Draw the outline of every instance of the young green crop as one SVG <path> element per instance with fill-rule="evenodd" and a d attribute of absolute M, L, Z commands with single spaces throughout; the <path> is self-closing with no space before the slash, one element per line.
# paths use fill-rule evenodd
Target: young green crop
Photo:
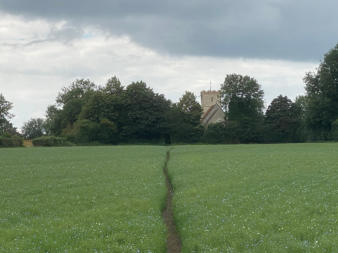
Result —
<path fill-rule="evenodd" d="M 338 246 L 338 191 L 338 144 L 285 144 L 281 145 L 236 145 L 176 146 L 171 152 L 169 171 L 175 190 L 174 196 L 175 216 L 183 245 L 183 252 L 333 252 Z M 166 191 L 162 169 L 167 148 L 147 146 L 122 146 L 118 147 L 25 148 L 0 150 L 0 252 L 165 252 L 166 230 L 161 217 Z"/>
<path fill-rule="evenodd" d="M 81 147 L 59 148 L 34 148 L 0 149 L 0 252 L 165 252 L 166 229 L 161 216 L 161 208 L 163 207 L 166 193 L 165 181 L 162 171 L 166 151 L 165 147 L 137 146 L 123 146 L 119 147 Z"/>
<path fill-rule="evenodd" d="M 178 229 L 181 236 L 183 247 L 183 252 L 334 252 L 338 246 L 338 144 L 291 144 L 269 145 L 220 145 L 198 146 L 177 146 L 172 152 L 169 164 L 169 172 L 175 189 L 174 202 L 174 211 Z"/>

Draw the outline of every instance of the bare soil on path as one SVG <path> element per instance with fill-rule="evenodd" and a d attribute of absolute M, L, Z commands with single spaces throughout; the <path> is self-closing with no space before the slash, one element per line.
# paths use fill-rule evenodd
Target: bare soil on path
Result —
<path fill-rule="evenodd" d="M 170 151 L 167 151 L 165 164 L 163 170 L 163 174 L 164 172 L 166 182 L 167 192 L 166 206 L 163 212 L 163 218 L 167 227 L 168 234 L 167 241 L 167 252 L 170 253 L 180 253 L 181 251 L 181 241 L 177 232 L 177 231 L 174 219 L 173 212 L 172 200 L 174 192 L 173 188 L 168 172 L 168 164 L 170 157 Z"/>

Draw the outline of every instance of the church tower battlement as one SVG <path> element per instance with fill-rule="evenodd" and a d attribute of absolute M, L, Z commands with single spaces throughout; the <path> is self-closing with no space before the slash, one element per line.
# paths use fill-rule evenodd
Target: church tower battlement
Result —
<path fill-rule="evenodd" d="M 216 104 L 219 104 L 220 106 L 220 92 L 215 90 L 211 90 L 207 91 L 201 91 L 201 104 L 203 111 L 203 115 L 208 111 L 210 107 Z"/>

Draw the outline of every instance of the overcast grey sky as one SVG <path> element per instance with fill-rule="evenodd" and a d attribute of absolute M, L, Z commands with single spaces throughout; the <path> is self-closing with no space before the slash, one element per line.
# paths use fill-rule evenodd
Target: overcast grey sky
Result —
<path fill-rule="evenodd" d="M 337 43 L 338 19 L 338 1 L 328 0 L 317 1 L 271 0 L 204 1 L 200 0 L 184 1 L 173 0 L 169 1 L 149 0 L 140 1 L 124 0 L 0 0 L 0 92 L 9 100 L 14 103 L 14 124 L 19 127 L 30 118 L 43 116 L 47 106 L 53 103 L 58 91 L 76 78 L 89 78 L 98 84 L 103 84 L 111 75 L 117 75 L 124 84 L 128 84 L 132 81 L 143 80 L 156 91 L 175 101 L 180 97 L 185 90 L 192 90 L 197 96 L 201 90 L 208 88 L 210 79 L 214 89 L 218 88 L 226 75 L 233 72 L 250 75 L 257 79 L 264 89 L 266 103 L 279 94 L 287 95 L 292 98 L 304 92 L 302 79 L 306 71 L 313 71 L 324 54 Z"/>

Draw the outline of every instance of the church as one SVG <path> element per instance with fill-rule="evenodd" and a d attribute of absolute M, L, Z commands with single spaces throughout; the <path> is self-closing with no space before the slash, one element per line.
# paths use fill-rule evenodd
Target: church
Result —
<path fill-rule="evenodd" d="M 225 121 L 225 114 L 221 107 L 220 92 L 218 91 L 212 90 L 208 90 L 210 91 L 201 91 L 201 104 L 203 112 L 202 114 L 201 123 L 205 128 L 207 128 L 209 124 L 219 123 Z"/>

